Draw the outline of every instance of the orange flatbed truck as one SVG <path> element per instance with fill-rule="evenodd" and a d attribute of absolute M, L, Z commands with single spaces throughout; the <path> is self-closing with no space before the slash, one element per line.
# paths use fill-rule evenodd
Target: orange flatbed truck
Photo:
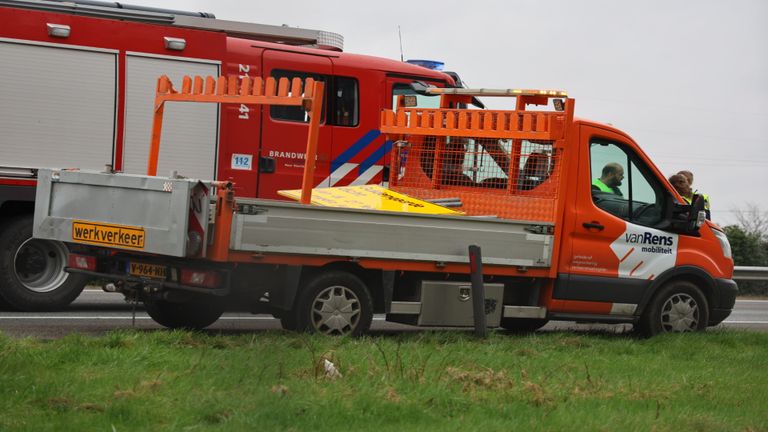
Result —
<path fill-rule="evenodd" d="M 373 186 L 314 189 L 305 180 L 301 190 L 283 192 L 300 203 L 236 197 L 234 185 L 175 177 L 156 177 L 152 166 L 160 147 L 152 145 L 148 176 L 65 170 L 40 170 L 34 236 L 72 243 L 68 271 L 114 280 L 113 288 L 144 302 L 151 317 L 167 327 L 202 328 L 216 321 L 225 310 L 236 308 L 278 316 L 284 328 L 339 334 L 361 334 L 369 329 L 374 313 L 384 313 L 388 321 L 424 326 L 473 326 L 468 245 L 481 248 L 486 326 L 533 331 L 551 320 L 633 324 L 646 334 L 702 330 L 723 321 L 732 310 L 737 292 L 729 243 L 720 227 L 704 219 L 701 201 L 688 206 L 630 136 L 609 125 L 574 118 L 574 99 L 559 91 L 442 89 L 423 87 L 421 93 L 440 96 L 439 109 L 414 108 L 409 97 L 399 97 L 397 110 L 381 112 L 381 130 L 392 142 L 390 176 L 386 188 Z M 234 102 L 247 97 L 250 103 L 303 105 L 312 120 L 319 117 L 312 109 L 323 92 L 311 82 L 237 82 L 223 78 L 186 80 L 179 93 L 161 78 L 155 115 L 161 119 L 163 101 Z M 476 97 L 515 97 L 515 110 L 476 110 L 464 108 Z M 313 160 L 317 121 L 307 124 L 307 160 Z M 313 163 L 305 164 L 305 179 L 312 178 Z M 156 120 L 153 138 L 159 144 L 160 125 Z"/>

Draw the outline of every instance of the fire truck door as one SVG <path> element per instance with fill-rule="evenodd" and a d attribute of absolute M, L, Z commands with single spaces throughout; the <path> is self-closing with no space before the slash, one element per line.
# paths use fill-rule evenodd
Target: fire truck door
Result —
<path fill-rule="evenodd" d="M 385 145 L 385 140 L 379 131 L 381 104 L 381 72 L 358 67 L 340 66 L 334 63 L 334 74 L 331 85 L 327 88 L 329 112 L 324 124 L 331 126 L 333 135 L 330 161 L 329 174 L 314 184 L 320 187 L 337 187 L 381 182 L 383 170 L 383 161 L 388 149 Z M 363 106 L 360 101 L 366 101 Z"/>
<path fill-rule="evenodd" d="M 271 106 L 262 110 L 262 140 L 260 150 L 258 196 L 264 198 L 279 198 L 276 191 L 290 189 L 297 189 L 301 187 L 307 141 L 309 117 L 301 107 L 289 107 Z M 293 79 L 297 77 L 303 80 L 310 77 L 328 83 L 332 68 L 330 59 L 322 56 L 313 56 L 296 53 L 268 50 L 263 55 L 263 77 L 268 77 Z M 325 126 L 327 93 L 327 88 L 324 99 L 315 172 L 315 185 L 328 176 L 332 133 L 329 127 Z"/>
<path fill-rule="evenodd" d="M 665 196 L 664 188 L 654 173 L 623 137 L 602 129 L 582 126 L 580 134 L 580 157 L 577 180 L 575 217 L 569 231 L 571 254 L 565 244 L 562 268 L 567 275 L 562 275 L 554 294 L 556 299 L 604 302 L 622 307 L 631 314 L 653 279 L 676 262 L 677 235 L 654 228 L 662 221 Z"/>
<path fill-rule="evenodd" d="M 387 80 L 386 98 L 385 103 L 388 109 L 397 109 L 397 101 L 399 96 L 412 96 L 411 102 L 415 102 L 415 106 L 421 108 L 440 108 L 440 96 L 429 96 L 421 94 L 417 94 L 411 86 L 414 81 L 418 81 L 431 86 L 440 87 L 445 87 L 447 83 L 440 81 L 432 81 L 419 77 L 395 77 L 389 76 Z M 405 161 L 407 157 L 408 148 L 400 149 L 396 148 L 392 151 L 401 152 L 400 160 Z M 392 146 L 392 142 L 384 143 L 388 153 Z M 390 163 L 388 154 L 387 155 L 384 164 L 389 167 Z M 388 177 L 385 174 L 384 181 L 389 181 Z"/>
<path fill-rule="evenodd" d="M 380 133 L 379 126 L 381 109 L 393 107 L 397 96 L 401 94 L 415 95 L 409 84 L 417 79 L 425 81 L 419 77 L 387 77 L 385 82 L 380 81 L 384 75 L 381 71 L 357 70 L 334 64 L 334 76 L 328 92 L 330 112 L 324 124 L 332 126 L 333 142 L 329 176 L 315 185 L 322 186 L 343 186 L 369 184 L 376 184 L 387 181 L 391 142 L 385 140 L 385 136 Z M 439 97 L 418 96 L 421 102 L 427 100 L 436 108 L 439 104 Z M 443 87 L 444 83 L 429 83 Z"/>

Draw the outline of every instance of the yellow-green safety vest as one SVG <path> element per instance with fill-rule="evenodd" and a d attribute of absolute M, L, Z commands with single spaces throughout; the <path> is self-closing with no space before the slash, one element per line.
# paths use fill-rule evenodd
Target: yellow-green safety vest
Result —
<path fill-rule="evenodd" d="M 611 193 L 613 194 L 620 195 L 614 189 L 608 186 L 604 183 L 598 178 L 597 178 L 593 180 L 592 185 L 600 189 L 601 192 Z"/>

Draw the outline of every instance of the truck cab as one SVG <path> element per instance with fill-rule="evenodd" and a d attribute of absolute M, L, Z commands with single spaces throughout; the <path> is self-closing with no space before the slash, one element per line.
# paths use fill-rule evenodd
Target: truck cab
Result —
<path fill-rule="evenodd" d="M 557 303 L 555 310 L 566 315 L 574 312 L 606 315 L 658 313 L 650 303 L 659 296 L 669 297 L 662 311 L 665 326 L 682 326 L 683 322 L 672 320 L 684 310 L 686 319 L 694 319 L 706 325 L 717 325 L 729 314 L 735 300 L 736 286 L 732 279 L 733 263 L 729 244 L 722 229 L 710 221 L 691 223 L 699 217 L 699 211 L 687 205 L 637 143 L 624 133 L 610 126 L 578 119 L 574 124 L 574 137 L 578 137 L 572 169 L 576 180 L 568 188 L 570 206 L 565 207 L 563 225 L 568 233 L 564 235 L 559 265 L 560 276 L 553 289 L 552 297 Z M 613 164 L 622 167 L 623 177 L 612 192 L 605 192 L 594 185 Z M 664 294 L 672 285 L 678 289 L 674 297 Z"/>

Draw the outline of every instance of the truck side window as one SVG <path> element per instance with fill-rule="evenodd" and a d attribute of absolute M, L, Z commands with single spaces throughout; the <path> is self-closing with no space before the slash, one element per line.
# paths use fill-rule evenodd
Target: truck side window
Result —
<path fill-rule="evenodd" d="M 304 72 L 280 70 L 271 71 L 271 76 L 276 79 L 285 78 L 289 79 L 298 78 L 305 80 L 309 78 L 325 82 L 326 84 L 321 122 L 331 125 L 342 126 L 356 126 L 359 121 L 359 99 L 358 82 L 354 78 L 313 74 Z M 277 120 L 309 123 L 309 117 L 302 107 L 288 106 L 270 106 L 270 117 Z"/>
<path fill-rule="evenodd" d="M 592 199 L 596 206 L 618 217 L 639 225 L 652 226 L 660 222 L 663 214 L 664 190 L 660 183 L 639 158 L 632 152 L 617 144 L 594 138 L 590 143 L 591 187 Z"/>
<path fill-rule="evenodd" d="M 270 117 L 277 120 L 309 123 L 309 118 L 308 114 L 302 107 L 294 106 L 270 106 Z M 286 78 L 290 81 L 294 78 L 298 78 L 303 81 L 308 78 L 312 78 L 317 81 L 327 82 L 327 77 L 323 75 L 313 74 L 303 72 L 280 70 L 276 69 L 271 72 L 271 76 L 278 80 L 282 78 Z M 323 109 L 321 116 L 321 124 L 325 119 L 326 109 Z M 324 97 L 324 107 L 326 106 L 328 90 L 327 88 Z"/>
<path fill-rule="evenodd" d="M 333 87 L 334 97 L 331 103 L 333 104 L 334 114 L 331 124 L 342 126 L 356 126 L 359 122 L 359 101 L 358 82 L 355 78 L 341 77 L 336 76 L 333 80 Z"/>

